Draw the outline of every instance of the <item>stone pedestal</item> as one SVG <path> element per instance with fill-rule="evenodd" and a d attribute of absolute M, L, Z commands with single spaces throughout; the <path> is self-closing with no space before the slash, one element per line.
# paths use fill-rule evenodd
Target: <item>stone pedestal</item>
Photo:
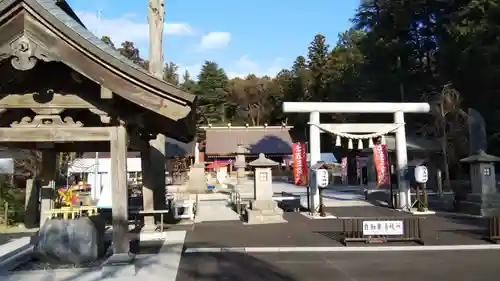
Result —
<path fill-rule="evenodd" d="M 500 215 L 500 193 L 496 186 L 495 171 L 494 163 L 500 161 L 500 158 L 495 156 L 489 155 L 481 150 L 476 154 L 461 160 L 462 163 L 468 163 L 470 166 L 470 175 L 471 189 L 470 193 L 465 194 L 468 191 L 458 191 L 464 194 L 457 194 L 457 198 L 460 199 L 457 206 L 460 212 L 477 215 L 488 216 Z"/>
<path fill-rule="evenodd" d="M 250 203 L 250 207 L 246 210 L 247 214 L 247 220 L 248 224 L 256 224 L 279 223 L 286 222 L 283 218 L 283 212 L 272 198 L 273 194 L 272 185 L 272 174 L 271 167 L 276 166 L 280 164 L 269 159 L 265 158 L 264 154 L 261 153 L 258 159 L 250 163 L 249 165 L 254 168 L 254 198 Z"/>
<path fill-rule="evenodd" d="M 251 224 L 261 224 L 274 223 L 278 223 L 287 222 L 283 218 L 283 210 L 279 208 L 276 201 L 272 200 L 254 200 L 250 202 L 250 206 L 247 211 L 248 223 Z"/>

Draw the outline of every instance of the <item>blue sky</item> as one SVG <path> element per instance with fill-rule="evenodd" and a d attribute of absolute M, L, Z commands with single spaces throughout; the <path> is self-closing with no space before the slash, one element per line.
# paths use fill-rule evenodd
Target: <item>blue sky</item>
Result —
<path fill-rule="evenodd" d="M 164 38 L 164 58 L 181 66 L 181 70 L 187 69 L 194 75 L 198 74 L 201 64 L 206 60 L 213 60 L 219 63 L 231 77 L 254 73 L 258 75 L 273 75 L 283 68 L 288 68 L 297 56 L 306 54 L 308 45 L 315 34 L 320 33 L 326 36 L 330 44 L 335 44 L 338 34 L 351 26 L 350 20 L 360 2 L 360 0 L 255 0 L 251 1 L 209 0 L 165 0 L 166 9 L 166 34 Z M 147 0 L 67 0 L 89 29 L 100 36 L 109 35 L 117 45 L 124 40 L 133 41 L 140 49 L 143 57 L 148 57 Z M 98 10 L 101 10 L 101 20 L 98 22 Z"/>

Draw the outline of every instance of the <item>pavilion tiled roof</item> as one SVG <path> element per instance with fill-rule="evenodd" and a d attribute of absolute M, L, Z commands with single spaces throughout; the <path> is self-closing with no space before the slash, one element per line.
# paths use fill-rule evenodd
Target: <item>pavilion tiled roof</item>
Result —
<path fill-rule="evenodd" d="M 292 144 L 293 142 L 289 132 L 289 128 L 285 127 L 279 128 L 274 127 L 268 128 L 254 128 L 250 127 L 246 128 L 206 128 L 206 155 L 231 155 L 236 153 L 239 145 L 245 148 L 247 154 L 257 154 L 261 153 L 268 154 L 292 154 Z"/>

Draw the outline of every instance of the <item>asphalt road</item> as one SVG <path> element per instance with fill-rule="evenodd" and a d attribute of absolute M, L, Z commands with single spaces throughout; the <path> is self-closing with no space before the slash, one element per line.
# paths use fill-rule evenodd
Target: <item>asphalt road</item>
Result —
<path fill-rule="evenodd" d="M 439 251 L 399 252 L 299 253 L 265 253 L 260 254 L 238 253 L 206 253 L 184 254 L 181 261 L 176 281 L 210 280 L 253 281 L 319 281 L 323 280 L 342 281 L 429 281 L 436 280 L 468 281 L 472 280 L 491 281 L 499 280 L 500 272 L 500 250 L 485 250 L 481 251 Z"/>

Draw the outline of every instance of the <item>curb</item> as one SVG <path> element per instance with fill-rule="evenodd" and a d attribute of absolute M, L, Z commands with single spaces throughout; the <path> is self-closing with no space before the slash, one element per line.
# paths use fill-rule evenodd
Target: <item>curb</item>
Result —
<path fill-rule="evenodd" d="M 379 252 L 383 251 L 388 252 L 415 251 L 453 251 L 476 250 L 500 250 L 500 245 L 494 244 L 484 244 L 482 245 L 448 245 L 426 246 L 384 246 L 362 247 L 238 247 L 216 248 L 188 248 L 183 252 L 187 254 L 192 253 L 223 253 L 227 252 L 242 253 L 275 253 L 279 252 L 286 253 L 317 252 Z"/>

